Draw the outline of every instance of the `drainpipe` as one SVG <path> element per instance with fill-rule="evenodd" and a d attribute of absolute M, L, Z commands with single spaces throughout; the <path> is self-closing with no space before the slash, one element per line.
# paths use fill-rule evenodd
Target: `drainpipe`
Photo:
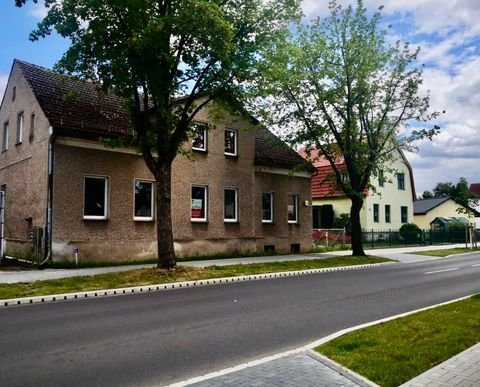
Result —
<path fill-rule="evenodd" d="M 53 128 L 49 126 L 49 135 L 50 133 L 48 148 L 48 170 L 47 193 L 47 203 L 46 216 L 45 239 L 45 248 L 44 259 L 39 265 L 44 265 L 51 259 L 52 255 L 52 214 L 53 192 L 53 180 L 54 158 L 54 148 L 56 137 L 53 133 Z"/>

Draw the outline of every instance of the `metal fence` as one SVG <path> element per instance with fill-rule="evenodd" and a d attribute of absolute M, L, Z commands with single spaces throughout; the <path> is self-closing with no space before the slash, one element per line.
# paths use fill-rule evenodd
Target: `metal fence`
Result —
<path fill-rule="evenodd" d="M 381 248 L 401 246 L 426 245 L 433 245 L 455 243 L 466 243 L 466 235 L 465 230 L 421 230 L 418 232 L 400 234 L 399 230 L 362 230 L 364 248 Z M 343 229 L 313 229 L 312 236 L 315 246 L 322 246 L 334 248 L 338 246 L 343 248 L 351 242 L 350 235 Z M 479 232 L 477 230 L 477 240 L 480 240 Z"/>

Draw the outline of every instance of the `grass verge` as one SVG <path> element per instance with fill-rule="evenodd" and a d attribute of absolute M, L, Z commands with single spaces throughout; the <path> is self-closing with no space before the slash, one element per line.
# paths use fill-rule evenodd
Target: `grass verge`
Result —
<path fill-rule="evenodd" d="M 0 299 L 4 299 L 54 294 L 58 294 L 92 290 L 106 289 L 175 282 L 215 278 L 299 270 L 367 264 L 388 262 L 392 260 L 378 257 L 370 256 L 368 257 L 345 257 L 311 260 L 273 262 L 249 264 L 242 264 L 223 266 L 211 266 L 204 268 L 198 268 L 179 266 L 177 270 L 170 271 L 154 268 L 142 269 L 113 273 L 109 273 L 92 276 L 85 276 L 73 277 L 51 280 L 37 281 L 29 283 L 0 284 Z"/>
<path fill-rule="evenodd" d="M 362 375 L 381 386 L 398 386 L 477 343 L 480 342 L 480 294 L 468 299 L 422 312 L 347 334 L 321 346 L 315 349 L 320 353 Z"/>
<path fill-rule="evenodd" d="M 453 249 L 436 250 L 420 251 L 416 252 L 412 252 L 411 254 L 422 255 L 430 256 L 445 257 L 451 255 L 467 253 L 472 253 L 479 252 L 480 250 L 479 248 L 451 248 Z"/>

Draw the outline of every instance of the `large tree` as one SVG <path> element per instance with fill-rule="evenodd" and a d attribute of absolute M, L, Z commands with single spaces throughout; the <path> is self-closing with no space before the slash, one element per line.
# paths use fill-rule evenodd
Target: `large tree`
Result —
<path fill-rule="evenodd" d="M 438 131 L 438 127 L 427 128 L 424 124 L 437 114 L 429 112 L 429 96 L 421 93 L 422 69 L 415 65 L 419 49 L 411 50 L 408 43 L 386 44 L 386 33 L 381 26 L 381 9 L 371 15 L 360 0 L 356 7 L 343 8 L 333 0 L 330 4 L 330 16 L 322 20 L 318 19 L 307 25 L 299 24 L 293 33 L 286 33 L 281 40 L 274 41 L 270 49 L 263 54 L 262 81 L 259 85 L 265 97 L 262 101 L 255 100 L 255 104 L 262 104 L 264 117 L 287 131 L 289 141 L 317 149 L 330 163 L 337 186 L 351 201 L 352 243 L 353 255 L 364 255 L 360 217 L 360 211 L 363 205 L 365 189 L 369 186 L 370 179 L 391 156 L 393 150 L 419 138 L 430 137 Z M 339 160 L 344 160 L 344 170 L 339 165 Z M 398 139 L 401 130 L 403 139 Z"/>
<path fill-rule="evenodd" d="M 428 198 L 435 198 L 450 197 L 465 208 L 458 211 L 461 213 L 467 213 L 472 211 L 470 209 L 474 208 L 478 205 L 480 201 L 480 197 L 476 194 L 470 191 L 468 182 L 465 177 L 460 177 L 456 185 L 451 182 L 441 182 L 437 183 L 433 190 L 433 194 Z M 426 197 L 424 192 L 423 198 L 426 199 Z"/>
<path fill-rule="evenodd" d="M 299 0 L 118 0 L 114 1 L 92 0 L 42 0 L 49 13 L 29 36 L 33 40 L 45 37 L 55 30 L 72 43 L 57 65 L 57 69 L 88 79 L 96 80 L 103 89 L 111 89 L 127 101 L 138 146 L 148 167 L 156 180 L 156 214 L 159 266 L 172 269 L 176 264 L 173 241 L 171 211 L 171 165 L 192 130 L 195 116 L 210 101 L 240 98 L 245 89 L 246 81 L 253 81 L 255 65 L 259 58 L 258 52 L 294 19 L 299 16 Z M 17 7 L 29 0 L 15 0 Z"/>

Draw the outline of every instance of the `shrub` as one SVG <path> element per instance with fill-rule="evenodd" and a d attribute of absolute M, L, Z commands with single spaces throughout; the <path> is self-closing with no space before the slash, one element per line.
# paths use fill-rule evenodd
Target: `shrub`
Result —
<path fill-rule="evenodd" d="M 421 231 L 419 227 L 416 224 L 412 223 L 407 223 L 403 225 L 402 225 L 399 230 L 400 235 L 404 240 L 409 241 L 419 241 L 421 237 Z"/>

